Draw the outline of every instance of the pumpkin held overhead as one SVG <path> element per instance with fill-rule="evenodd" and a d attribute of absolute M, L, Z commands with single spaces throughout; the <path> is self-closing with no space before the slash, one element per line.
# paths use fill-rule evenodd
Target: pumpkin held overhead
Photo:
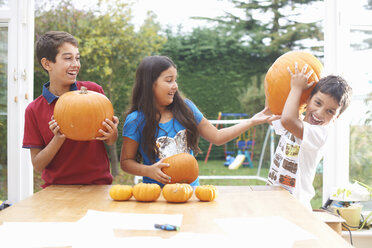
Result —
<path fill-rule="evenodd" d="M 298 68 L 302 68 L 306 63 L 308 66 L 306 73 L 313 69 L 314 72 L 308 80 L 308 83 L 314 81 L 314 85 L 303 93 L 300 100 L 300 107 L 299 112 L 303 113 L 305 109 L 306 102 L 312 90 L 320 79 L 323 68 L 322 64 L 316 57 L 311 54 L 307 52 L 301 51 L 291 51 L 284 54 L 277 59 L 272 65 L 269 69 L 265 77 L 265 93 L 269 108 L 273 114 L 277 115 L 281 115 L 285 102 L 290 91 L 290 85 L 291 77 L 287 69 L 288 66 L 292 72 L 294 69 L 295 62 L 299 63 L 298 64 Z"/>

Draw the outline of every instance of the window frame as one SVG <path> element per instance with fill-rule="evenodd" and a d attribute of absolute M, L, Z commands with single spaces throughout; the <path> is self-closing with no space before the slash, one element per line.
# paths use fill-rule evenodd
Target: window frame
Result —
<path fill-rule="evenodd" d="M 22 147 L 24 128 L 24 113 L 27 106 L 33 99 L 33 86 L 34 26 L 34 0 L 13 0 L 8 3 L 8 9 L 0 9 L 0 20 L 8 24 L 8 78 L 7 87 L 8 91 L 7 100 L 8 127 L 7 132 L 7 153 L 8 157 L 7 164 L 8 176 L 7 180 L 8 190 L 8 199 L 11 203 L 15 203 L 33 194 L 33 168 L 31 163 L 30 152 Z"/>

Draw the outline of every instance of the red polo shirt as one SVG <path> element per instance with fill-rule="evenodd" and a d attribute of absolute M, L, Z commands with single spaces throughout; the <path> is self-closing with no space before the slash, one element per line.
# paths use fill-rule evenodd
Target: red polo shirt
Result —
<path fill-rule="evenodd" d="M 92 141 L 77 141 L 66 139 L 58 152 L 42 173 L 42 179 L 46 182 L 41 186 L 44 188 L 53 184 L 112 184 L 112 176 L 110 172 L 110 165 L 106 150 L 103 141 L 94 140 Z M 35 148 L 44 149 L 54 136 L 49 127 L 49 122 L 53 113 L 55 103 L 59 99 L 48 90 L 49 82 L 43 86 L 43 94 L 29 104 L 25 113 L 25 124 L 24 131 L 23 148 Z M 76 90 L 83 86 L 90 90 L 104 94 L 102 87 L 95 83 L 86 81 L 78 81 L 71 85 L 70 90 Z"/>

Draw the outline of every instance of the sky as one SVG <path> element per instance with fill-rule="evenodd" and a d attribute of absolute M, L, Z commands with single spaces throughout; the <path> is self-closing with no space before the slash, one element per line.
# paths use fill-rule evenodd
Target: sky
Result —
<path fill-rule="evenodd" d="M 133 14 L 133 22 L 137 25 L 141 25 L 146 16 L 147 11 L 153 11 L 157 16 L 157 20 L 161 25 L 166 26 L 170 25 L 175 28 L 180 24 L 184 26 L 186 31 L 191 31 L 193 27 L 207 24 L 203 21 L 190 19 L 190 17 L 196 16 L 205 17 L 216 17 L 224 14 L 224 10 L 229 10 L 233 11 L 232 5 L 229 1 L 223 0 L 131 0 L 134 4 L 132 8 Z M 75 7 L 90 6 L 97 0 L 73 0 Z"/>
<path fill-rule="evenodd" d="M 142 23 L 146 16 L 147 11 L 152 10 L 157 16 L 157 20 L 164 26 L 170 25 L 175 28 L 181 23 L 185 31 L 191 31 L 193 27 L 208 25 L 207 22 L 200 20 L 193 20 L 189 17 L 215 17 L 224 15 L 225 11 L 239 15 L 242 13 L 235 9 L 230 1 L 226 0 L 131 0 L 134 4 L 132 8 L 133 14 L 133 21 L 136 25 L 140 25 Z M 310 8 L 303 9 L 303 13 L 301 16 L 302 21 L 307 22 L 323 19 L 323 3 L 319 3 Z M 80 7 L 93 5 L 98 0 L 73 0 L 75 6 Z"/>

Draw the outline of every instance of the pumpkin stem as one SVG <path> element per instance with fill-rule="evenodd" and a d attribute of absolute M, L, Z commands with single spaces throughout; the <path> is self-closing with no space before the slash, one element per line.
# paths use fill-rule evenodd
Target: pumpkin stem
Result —
<path fill-rule="evenodd" d="M 87 94 L 88 92 L 86 87 L 84 86 L 83 85 L 80 89 L 80 94 Z"/>

